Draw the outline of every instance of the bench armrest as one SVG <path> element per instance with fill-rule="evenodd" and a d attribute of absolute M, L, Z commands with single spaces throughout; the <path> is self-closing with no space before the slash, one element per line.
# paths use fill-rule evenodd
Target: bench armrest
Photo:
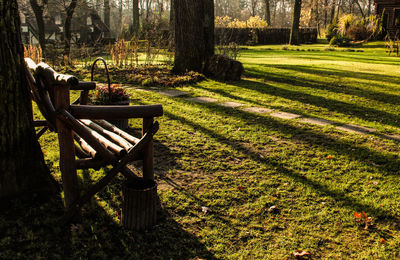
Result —
<path fill-rule="evenodd" d="M 117 119 L 140 118 L 145 118 L 158 117 L 163 115 L 163 110 L 162 105 L 149 105 L 127 106 L 108 106 L 86 105 L 71 105 L 69 109 L 70 113 L 77 119 Z"/>
<path fill-rule="evenodd" d="M 79 81 L 78 85 L 72 86 L 70 86 L 70 90 L 85 90 L 89 91 L 90 90 L 94 90 L 96 88 L 96 84 L 95 82 L 91 82 Z"/>

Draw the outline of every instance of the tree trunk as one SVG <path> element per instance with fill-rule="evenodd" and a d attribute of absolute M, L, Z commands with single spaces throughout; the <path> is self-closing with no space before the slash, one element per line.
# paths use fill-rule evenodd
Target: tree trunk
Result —
<path fill-rule="evenodd" d="M 197 1 L 199 0 L 174 0 L 174 14 L 175 20 L 174 24 L 175 30 L 175 55 L 173 72 L 179 74 L 191 70 L 200 72 L 202 69 L 203 62 L 214 53 L 214 8 L 213 0 Z"/>
<path fill-rule="evenodd" d="M 46 166 L 40 146 L 37 141 L 32 122 L 32 114 L 23 58 L 23 48 L 20 33 L 20 20 L 16 0 L 0 0 L 0 30 L 2 33 L 2 39 L 0 43 L 0 98 L 3 102 L 0 102 L 0 197 L 6 197 L 15 195 L 40 191 L 48 191 L 52 190 L 51 180 L 49 171 Z M 7 80 L 4 78 L 7 74 Z"/>
<path fill-rule="evenodd" d="M 328 0 L 324 0 L 324 14 L 323 12 L 324 18 L 324 27 L 325 29 L 327 25 L 328 15 L 328 10 L 327 12 L 328 8 L 327 10 L 328 6 Z"/>
<path fill-rule="evenodd" d="M 104 23 L 109 29 L 110 27 L 110 0 L 104 0 Z"/>
<path fill-rule="evenodd" d="M 360 4 L 358 0 L 354 0 L 354 1 L 357 5 L 363 18 L 365 19 L 365 15 L 363 9 Z"/>
<path fill-rule="evenodd" d="M 271 26 L 271 22 L 270 7 L 270 1 L 268 0 L 264 0 L 265 4 L 265 9 L 264 18 L 268 25 L 269 26 Z"/>
<path fill-rule="evenodd" d="M 335 14 L 336 4 L 335 0 L 333 0 L 331 4 L 331 10 L 330 23 L 333 23 L 335 18 Z"/>
<path fill-rule="evenodd" d="M 119 34 L 121 34 L 123 29 L 123 0 L 120 0 L 119 3 Z"/>
<path fill-rule="evenodd" d="M 368 0 L 368 5 L 367 14 L 368 18 L 371 14 L 371 10 L 372 0 Z"/>
<path fill-rule="evenodd" d="M 315 12 L 315 0 L 311 0 L 310 3 L 310 16 L 308 24 L 308 27 L 312 27 L 313 23 L 313 20 Z"/>
<path fill-rule="evenodd" d="M 132 23 L 132 27 L 134 35 L 134 36 L 138 36 L 139 32 L 140 25 L 139 22 L 139 0 L 133 0 L 133 11 L 132 16 L 133 14 Z"/>
<path fill-rule="evenodd" d="M 301 0 L 295 0 L 295 2 L 293 10 L 293 15 L 292 26 L 291 31 L 289 44 L 292 45 L 297 45 L 300 43 L 299 34 L 299 28 L 301 9 Z"/>
<path fill-rule="evenodd" d="M 42 50 L 42 53 L 45 54 L 46 48 L 45 30 L 45 26 L 43 16 L 43 11 L 47 4 L 47 0 L 43 0 L 41 5 L 38 4 L 37 0 L 30 0 L 30 4 L 33 11 L 35 15 L 38 31 L 39 43 Z"/>
<path fill-rule="evenodd" d="M 175 0 L 170 0 L 170 11 L 169 28 L 169 49 L 170 51 L 174 49 L 175 29 L 175 25 L 174 4 Z"/>
<path fill-rule="evenodd" d="M 64 54 L 63 52 L 64 58 L 64 62 L 68 63 L 69 65 L 70 61 L 70 53 L 71 33 L 71 29 L 72 19 L 76 5 L 77 5 L 77 0 L 71 0 L 70 4 L 66 9 L 66 18 L 64 24 Z"/>
<path fill-rule="evenodd" d="M 212 0 L 203 0 L 204 4 L 204 32 L 205 52 L 205 58 L 211 57 L 214 53 L 214 31 L 215 23 L 214 25 L 215 20 L 214 11 L 214 1 Z"/>

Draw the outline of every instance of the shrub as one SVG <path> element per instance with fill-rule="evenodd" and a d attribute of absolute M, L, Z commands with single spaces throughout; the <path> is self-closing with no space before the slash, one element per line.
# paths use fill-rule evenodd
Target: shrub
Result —
<path fill-rule="evenodd" d="M 343 47 L 350 46 L 350 40 L 347 36 L 339 34 L 338 34 L 331 39 L 329 44 L 332 46 L 336 46 Z"/>
<path fill-rule="evenodd" d="M 326 33 L 326 37 L 328 41 L 329 42 L 330 42 L 332 38 L 338 34 L 338 27 L 336 21 L 336 19 L 333 19 L 333 22 L 329 25 Z"/>
<path fill-rule="evenodd" d="M 258 16 L 252 16 L 246 21 L 241 21 L 237 19 L 236 18 L 232 20 L 232 18 L 228 16 L 222 17 L 217 16 L 215 19 L 215 27 L 228 28 L 265 28 L 268 26 L 267 22 L 262 19 Z"/>

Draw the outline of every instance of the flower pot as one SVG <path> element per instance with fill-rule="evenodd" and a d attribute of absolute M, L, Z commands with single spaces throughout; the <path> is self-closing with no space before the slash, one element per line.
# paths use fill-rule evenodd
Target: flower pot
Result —
<path fill-rule="evenodd" d="M 128 119 L 116 119 L 112 120 L 106 120 L 110 123 L 123 130 L 128 128 Z M 129 107 L 130 102 L 129 100 L 125 100 L 123 101 L 114 102 L 111 104 L 106 104 L 109 105 L 128 105 Z"/>
<path fill-rule="evenodd" d="M 139 231 L 148 229 L 155 225 L 156 221 L 157 201 L 158 203 L 157 190 L 157 186 L 155 181 L 151 180 L 137 179 L 139 180 L 128 181 L 124 183 L 122 190 L 123 196 L 122 211 L 121 222 L 124 227 L 130 229 Z"/>

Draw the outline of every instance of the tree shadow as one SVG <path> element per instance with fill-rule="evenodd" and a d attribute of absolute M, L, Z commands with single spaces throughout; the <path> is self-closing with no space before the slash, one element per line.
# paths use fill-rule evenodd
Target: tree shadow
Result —
<path fill-rule="evenodd" d="M 215 131 L 213 131 L 183 117 L 168 111 L 165 111 L 166 116 L 183 124 L 188 125 L 219 142 L 229 146 L 233 149 L 247 155 L 253 160 L 260 164 L 276 169 L 278 175 L 282 174 L 293 179 L 296 182 L 301 183 L 315 191 L 323 195 L 333 197 L 341 206 L 357 211 L 367 211 L 371 213 L 382 221 L 393 222 L 393 220 L 398 220 L 398 216 L 394 215 L 390 210 L 363 202 L 348 195 L 348 191 L 345 191 L 333 189 L 327 185 L 310 179 L 298 172 L 289 168 L 280 157 L 268 157 L 263 158 L 259 156 L 260 154 L 250 149 L 242 142 L 231 139 Z M 256 116 L 246 112 L 236 110 L 235 113 L 229 114 L 255 126 L 264 127 L 273 130 L 280 131 L 284 134 L 290 134 L 292 138 L 301 142 L 307 143 L 312 146 L 321 147 L 347 156 L 351 159 L 360 161 L 374 168 L 378 168 L 392 175 L 397 176 L 400 168 L 400 160 L 392 158 L 367 148 L 357 146 L 349 141 L 339 139 L 308 129 L 302 129 L 278 121 L 271 118 Z M 216 105 L 202 104 L 200 105 L 214 110 L 222 114 L 230 110 L 223 108 L 216 110 Z M 370 160 L 375 160 L 378 164 Z"/>
<path fill-rule="evenodd" d="M 31 194 L 30 198 L 17 198 L 0 202 L 0 258 L 4 259 L 45 258 L 62 259 L 71 252 L 71 231 L 69 226 L 60 225 L 59 219 L 63 212 L 64 207 L 60 196 L 39 197 L 37 194 Z"/>
<path fill-rule="evenodd" d="M 332 111 L 357 117 L 366 121 L 372 122 L 377 121 L 391 126 L 400 127 L 400 123 L 399 116 L 383 111 L 372 108 L 365 107 L 341 101 L 313 95 L 297 91 L 280 88 L 269 84 L 247 80 L 241 80 L 243 81 L 231 83 L 239 88 L 242 88 L 256 91 L 263 94 L 274 96 L 278 96 L 286 99 L 298 101 L 302 103 L 313 105 L 317 107 L 322 107 Z M 303 110 L 293 109 L 289 112 L 295 112 L 300 114 L 304 114 Z M 295 82 L 285 81 L 285 83 L 291 84 L 295 84 Z"/>
<path fill-rule="evenodd" d="M 78 243 L 84 243 L 87 245 L 86 249 L 80 250 L 78 255 L 90 258 L 136 259 L 193 259 L 197 258 L 208 259 L 217 259 L 195 235 L 184 230 L 181 225 L 174 220 L 172 216 L 167 210 L 163 209 L 161 203 L 157 207 L 157 222 L 155 226 L 145 231 L 135 231 L 124 228 L 119 224 L 121 215 L 120 210 L 120 205 L 99 205 L 97 201 L 92 200 L 86 207 L 82 219 L 82 229 L 81 234 L 76 234 Z M 101 192 L 97 195 L 102 199 L 110 195 L 106 193 L 118 193 L 118 185 L 112 184 L 110 190 Z M 108 202 L 109 198 L 104 200 Z"/>

